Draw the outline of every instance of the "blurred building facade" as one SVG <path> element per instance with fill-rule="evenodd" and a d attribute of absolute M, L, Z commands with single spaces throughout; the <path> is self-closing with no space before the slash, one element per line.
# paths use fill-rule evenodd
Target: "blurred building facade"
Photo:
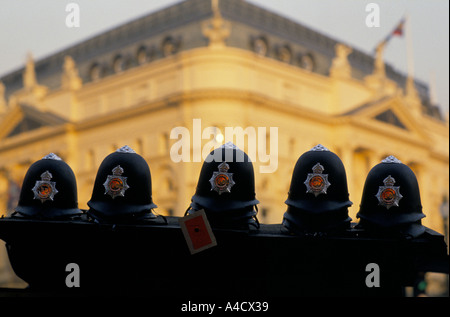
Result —
<path fill-rule="evenodd" d="M 351 201 L 350 215 L 355 222 L 366 174 L 387 155 L 393 155 L 412 168 L 418 177 L 425 215 L 423 224 L 443 234 L 444 219 L 439 210 L 448 199 L 449 185 L 449 119 L 441 114 L 437 105 L 431 104 L 426 85 L 397 72 L 383 61 L 381 51 L 375 58 L 299 24 L 241 0 L 214 1 L 206 0 L 187 0 L 111 30 L 36 62 L 29 54 L 25 67 L 0 79 L 0 214 L 6 215 L 16 206 L 22 180 L 30 164 L 53 151 L 71 166 L 77 178 L 80 209 L 87 209 L 97 169 L 104 157 L 126 143 L 148 161 L 152 173 L 154 202 L 158 205 L 156 212 L 165 215 L 183 216 L 194 192 L 202 162 L 174 162 L 169 155 L 175 141 L 169 137 L 174 127 L 185 127 L 192 131 L 194 119 L 201 119 L 202 129 L 215 126 L 223 132 L 225 127 L 267 127 L 267 152 L 270 147 L 269 127 L 278 127 L 278 169 L 272 173 L 259 173 L 259 166 L 268 164 L 255 159 L 256 191 L 260 203 L 258 219 L 264 223 L 281 223 L 294 164 L 300 155 L 320 143 L 339 155 L 346 168 Z M 195 150 L 191 132 L 191 159 Z M 203 146 L 210 140 L 204 139 L 199 146 Z"/>

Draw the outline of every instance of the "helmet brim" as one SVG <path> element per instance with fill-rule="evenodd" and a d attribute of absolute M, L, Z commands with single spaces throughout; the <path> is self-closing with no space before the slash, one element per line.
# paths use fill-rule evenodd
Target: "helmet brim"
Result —
<path fill-rule="evenodd" d="M 282 224 L 292 232 L 326 232 L 333 231 L 341 229 L 346 229 L 350 228 L 350 224 L 352 219 L 348 216 L 340 220 L 327 223 L 320 222 L 316 223 L 309 221 L 304 221 L 295 217 L 294 215 L 289 213 L 284 213 Z"/>
<path fill-rule="evenodd" d="M 220 212 L 232 210 L 241 209 L 259 204 L 259 201 L 255 199 L 247 201 L 229 200 L 222 200 L 218 201 L 217 199 L 208 197 L 204 197 L 199 195 L 192 196 L 193 205 L 201 206 L 201 207 L 213 212 Z"/>
<path fill-rule="evenodd" d="M 319 201 L 301 200 L 293 200 L 288 198 L 284 203 L 290 206 L 307 211 L 314 213 L 321 213 L 328 212 L 340 209 L 346 207 L 350 207 L 353 203 L 350 201 L 338 202 L 340 201 L 329 201 L 323 200 Z"/>
<path fill-rule="evenodd" d="M 15 211 L 24 216 L 34 218 L 51 219 L 68 217 L 80 215 L 83 213 L 79 208 L 70 208 L 66 209 L 52 208 L 38 208 L 35 206 L 16 206 Z"/>
<path fill-rule="evenodd" d="M 399 235 L 405 236 L 409 236 L 413 238 L 416 238 L 425 233 L 426 227 L 422 225 L 420 220 L 412 223 L 405 223 L 397 225 L 387 226 L 383 226 L 374 223 L 362 218 L 356 227 L 358 228 L 373 232 L 375 234 L 382 236 L 391 236 L 395 237 Z"/>
<path fill-rule="evenodd" d="M 113 217 L 117 216 L 118 217 L 126 215 L 139 214 L 146 211 L 150 211 L 152 209 L 157 208 L 157 205 L 153 203 L 142 205 L 132 205 L 114 204 L 109 202 L 97 201 L 90 201 L 87 203 L 90 208 L 94 210 L 94 212 L 100 215 L 107 217 Z"/>
<path fill-rule="evenodd" d="M 342 208 L 337 210 L 333 210 L 325 213 L 319 213 L 302 210 L 294 207 L 289 206 L 287 210 L 283 216 L 283 223 L 292 224 L 292 226 L 297 228 L 303 231 L 327 231 L 331 230 L 335 228 L 341 228 L 345 224 L 350 224 L 351 220 L 348 214 L 348 210 L 345 206 Z"/>
<path fill-rule="evenodd" d="M 378 213 L 373 212 L 367 215 L 367 214 L 359 212 L 356 215 L 357 218 L 361 218 L 368 222 L 374 223 L 374 224 L 385 228 L 404 224 L 413 223 L 420 220 L 426 216 L 422 213 L 400 214 L 396 214 L 392 212 L 382 211 L 384 212 L 376 212 Z"/>
<path fill-rule="evenodd" d="M 401 229 L 400 231 L 406 235 L 413 236 L 411 237 L 416 238 L 423 234 L 426 230 L 426 227 L 418 223 L 414 223 Z"/>

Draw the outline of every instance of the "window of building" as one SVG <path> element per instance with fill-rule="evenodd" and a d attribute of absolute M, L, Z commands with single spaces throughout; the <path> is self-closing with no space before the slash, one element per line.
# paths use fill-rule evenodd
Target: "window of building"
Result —
<path fill-rule="evenodd" d="M 162 45 L 162 51 L 164 56 L 168 56 L 174 54 L 176 51 L 176 45 L 175 40 L 171 37 L 166 37 L 163 42 Z"/>
<path fill-rule="evenodd" d="M 301 55 L 299 59 L 299 63 L 300 67 L 304 69 L 309 71 L 313 71 L 315 67 L 315 63 L 312 55 L 310 54 L 303 54 L 305 55 Z"/>
<path fill-rule="evenodd" d="M 124 70 L 124 58 L 120 55 L 118 55 L 114 58 L 113 63 L 113 69 L 116 73 L 120 72 Z"/>
<path fill-rule="evenodd" d="M 142 47 L 139 48 L 137 52 L 136 57 L 138 64 L 141 65 L 147 62 L 148 61 L 148 57 L 146 48 L 142 46 Z"/>
<path fill-rule="evenodd" d="M 96 81 L 96 80 L 100 79 L 101 75 L 101 69 L 99 64 L 96 63 L 92 65 L 89 71 L 89 77 L 92 81 Z"/>
<path fill-rule="evenodd" d="M 265 56 L 267 54 L 268 50 L 268 43 L 264 36 L 263 38 L 263 36 L 256 38 L 253 42 L 253 50 L 259 55 Z"/>
<path fill-rule="evenodd" d="M 290 47 L 288 45 L 284 45 L 284 46 L 279 47 L 278 52 L 278 56 L 279 60 L 286 63 L 290 63 L 291 62 L 292 54 Z"/>

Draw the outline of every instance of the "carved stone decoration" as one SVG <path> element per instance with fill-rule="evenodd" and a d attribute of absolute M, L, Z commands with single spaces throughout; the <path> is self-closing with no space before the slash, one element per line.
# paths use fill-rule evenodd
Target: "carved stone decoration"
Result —
<path fill-rule="evenodd" d="M 374 69 L 373 74 L 377 76 L 381 79 L 386 77 L 385 69 L 385 65 L 383 56 L 384 54 L 384 50 L 386 43 L 384 42 L 379 44 L 376 48 L 376 55 L 374 65 Z"/>
<path fill-rule="evenodd" d="M 221 48 L 225 46 L 225 40 L 229 37 L 231 28 L 231 24 L 223 19 L 220 12 L 219 7 L 219 0 L 212 0 L 211 2 L 213 14 L 213 18 L 207 21 L 202 24 L 202 31 L 205 37 L 209 38 L 209 47 L 214 48 Z"/>
<path fill-rule="evenodd" d="M 65 89 L 74 90 L 78 90 L 82 85 L 82 81 L 79 75 L 75 62 L 71 56 L 65 56 L 63 68 L 62 83 L 62 88 Z"/>
<path fill-rule="evenodd" d="M 41 103 L 42 99 L 47 95 L 48 89 L 46 86 L 40 85 L 38 83 L 35 70 L 35 65 L 32 54 L 28 52 L 26 65 L 22 75 L 23 83 L 23 89 L 15 92 L 10 96 L 10 101 L 12 104 L 17 103 L 24 103 L 38 107 L 44 107 Z M 11 101 L 11 98 L 15 97 L 18 98 Z"/>
<path fill-rule="evenodd" d="M 336 57 L 333 59 L 331 68 L 330 69 L 330 76 L 337 78 L 351 78 L 351 66 L 348 61 L 348 55 L 351 54 L 352 50 L 351 48 L 345 45 L 339 43 L 335 45 L 335 49 Z"/>
<path fill-rule="evenodd" d="M 31 53 L 28 53 L 26 65 L 25 70 L 23 74 L 23 84 L 25 89 L 30 90 L 34 88 L 37 84 L 37 82 L 35 70 L 35 66 L 33 58 Z"/>

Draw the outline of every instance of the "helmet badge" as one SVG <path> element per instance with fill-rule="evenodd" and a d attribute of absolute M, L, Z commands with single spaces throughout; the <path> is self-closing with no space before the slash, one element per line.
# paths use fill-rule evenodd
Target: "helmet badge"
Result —
<path fill-rule="evenodd" d="M 54 195 L 55 195 L 59 192 L 58 191 L 55 186 L 56 182 L 49 181 L 53 178 L 53 176 L 48 170 L 41 174 L 41 180 L 36 181 L 35 185 L 32 189 L 32 190 L 34 194 L 34 199 L 40 199 L 42 204 L 43 203 L 48 200 L 49 200 L 53 201 Z"/>
<path fill-rule="evenodd" d="M 108 175 L 106 180 L 104 184 L 103 184 L 105 188 L 105 195 L 108 194 L 114 199 L 118 196 L 125 196 L 125 191 L 130 188 L 128 184 L 127 183 L 127 177 L 120 176 L 124 173 L 124 169 L 119 165 L 112 169 L 113 175 Z"/>
<path fill-rule="evenodd" d="M 390 175 L 383 180 L 384 186 L 380 186 L 377 194 L 375 195 L 379 201 L 379 205 L 385 206 L 388 209 L 394 206 L 399 206 L 399 202 L 402 196 L 399 191 L 401 186 L 393 186 L 395 183 L 395 179 Z"/>
<path fill-rule="evenodd" d="M 307 189 L 306 193 L 312 193 L 316 197 L 321 194 L 327 194 L 327 188 L 331 185 L 328 179 L 328 174 L 322 174 L 324 168 L 319 162 L 312 167 L 313 173 L 308 173 L 307 178 L 304 183 Z"/>
<path fill-rule="evenodd" d="M 228 171 L 230 167 L 229 166 L 226 162 L 222 162 L 218 167 L 219 172 L 213 172 L 213 174 L 210 180 L 211 186 L 211 190 L 213 190 L 217 191 L 220 195 L 225 192 L 231 192 L 231 187 L 236 184 L 235 183 L 232 177 L 233 173 L 229 173 L 226 171 Z"/>

